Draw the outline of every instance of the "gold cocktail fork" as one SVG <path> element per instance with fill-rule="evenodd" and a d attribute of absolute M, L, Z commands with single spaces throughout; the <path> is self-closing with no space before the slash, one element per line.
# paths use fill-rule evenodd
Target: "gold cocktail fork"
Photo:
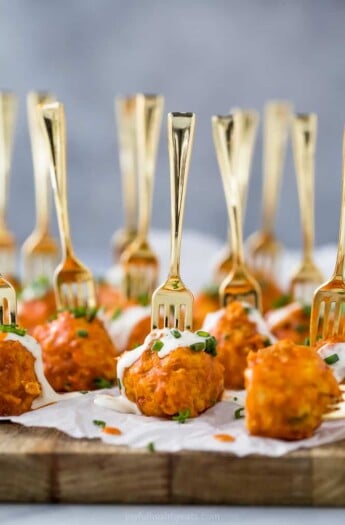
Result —
<path fill-rule="evenodd" d="M 14 236 L 9 230 L 6 223 L 6 214 L 11 161 L 17 106 L 17 98 L 15 94 L 11 92 L 0 92 L 0 267 L 3 274 L 10 278 L 15 276 L 15 260 L 16 244 Z"/>
<path fill-rule="evenodd" d="M 54 101 L 55 97 L 49 93 L 41 92 L 30 92 L 27 97 L 27 102 L 28 120 L 31 142 L 34 176 L 36 208 L 36 224 L 34 229 L 24 243 L 21 250 L 22 256 L 23 284 L 28 285 L 36 279 L 43 276 L 51 283 L 54 271 L 58 261 L 58 247 L 56 242 L 50 233 L 50 207 L 49 160 L 42 136 L 42 131 L 37 113 L 37 105 L 50 103 Z"/>
<path fill-rule="evenodd" d="M 261 291 L 259 285 L 248 270 L 244 262 L 243 245 L 241 201 L 238 184 L 238 180 L 236 176 L 232 171 L 229 153 L 229 148 L 235 147 L 232 141 L 234 130 L 235 122 L 232 116 L 216 116 L 212 117 L 212 121 L 213 135 L 217 158 L 221 174 L 230 222 L 232 247 L 233 265 L 229 274 L 222 283 L 219 290 L 221 305 L 224 306 L 229 302 L 234 300 L 245 301 L 251 304 L 261 310 Z"/>
<path fill-rule="evenodd" d="M 184 214 L 186 191 L 195 126 L 195 115 L 191 113 L 168 113 L 168 144 L 170 171 L 171 205 L 171 249 L 169 274 L 166 282 L 155 291 L 152 298 L 151 329 L 159 328 L 161 318 L 165 327 L 178 328 L 182 330 L 191 330 L 193 317 L 193 294 L 185 286 L 180 276 L 180 256 L 183 219 Z"/>
<path fill-rule="evenodd" d="M 124 272 L 123 283 L 124 293 L 128 300 L 136 300 L 145 295 L 149 301 L 157 284 L 159 260 L 149 244 L 148 238 L 149 226 L 151 217 L 153 185 L 155 168 L 164 102 L 163 97 L 158 95 L 147 95 L 137 94 L 136 99 L 136 133 L 137 167 L 139 183 L 139 215 L 138 234 L 136 238 L 123 253 L 120 260 Z"/>
<path fill-rule="evenodd" d="M 345 310 L 345 270 L 344 266 L 345 260 L 345 128 L 343 134 L 342 160 L 343 164 L 342 171 L 342 195 L 339 234 L 337 257 L 334 272 L 332 278 L 317 289 L 314 294 L 311 313 L 310 340 L 311 346 L 315 345 L 317 339 L 320 334 L 323 340 L 334 335 L 345 335 L 345 324 L 344 320 Z"/>
<path fill-rule="evenodd" d="M 17 308 L 16 293 L 12 285 L 0 274 L 0 325 L 16 325 L 16 314 Z"/>
<path fill-rule="evenodd" d="M 135 108 L 136 100 L 134 95 L 128 97 L 117 97 L 115 100 L 115 111 L 117 126 L 120 166 L 122 177 L 122 189 L 125 224 L 123 229 L 116 231 L 112 239 L 112 244 L 115 263 L 124 251 L 135 238 L 137 234 L 137 183 L 135 155 L 135 141 L 134 130 Z"/>
<path fill-rule="evenodd" d="M 232 158 L 230 160 L 233 173 L 238 177 L 239 190 L 242 206 L 243 221 L 244 221 L 247 198 L 248 185 L 256 137 L 259 118 L 258 113 L 253 110 L 240 110 L 236 109 L 231 113 L 235 122 L 234 128 L 234 132 L 237 136 L 234 139 L 234 144 L 231 149 Z M 232 267 L 232 257 L 230 231 L 229 229 L 229 235 L 228 246 L 224 256 L 219 262 L 215 270 L 215 283 L 220 284 L 229 273 Z"/>
<path fill-rule="evenodd" d="M 54 275 L 54 284 L 57 307 L 59 309 L 70 309 L 78 307 L 94 308 L 96 304 L 95 285 L 93 277 L 89 269 L 84 266 L 76 257 L 73 248 L 70 233 L 67 200 L 66 173 L 66 140 L 65 117 L 63 104 L 56 102 L 51 104 L 44 104 L 38 108 L 43 119 L 43 128 L 45 132 L 50 161 L 50 169 L 51 179 L 55 200 L 62 250 L 63 260 L 56 269 Z"/>
<path fill-rule="evenodd" d="M 293 147 L 297 180 L 303 237 L 303 259 L 298 269 L 291 279 L 290 290 L 290 294 L 292 298 L 305 304 L 311 304 L 312 299 L 315 288 L 323 282 L 323 277 L 320 271 L 315 264 L 313 258 L 314 232 L 314 173 L 315 151 L 317 127 L 317 118 L 316 114 L 299 114 L 293 117 L 292 131 Z"/>
<path fill-rule="evenodd" d="M 277 261 L 281 251 L 281 245 L 276 238 L 273 230 L 275 219 L 279 192 L 285 154 L 288 133 L 288 129 L 292 108 L 288 102 L 270 102 L 265 106 L 264 130 L 263 179 L 263 195 L 262 199 L 263 207 L 263 221 L 262 230 L 253 234 L 248 238 L 246 243 L 249 266 L 256 271 L 264 278 L 271 280 L 275 278 L 275 274 L 277 270 Z"/>

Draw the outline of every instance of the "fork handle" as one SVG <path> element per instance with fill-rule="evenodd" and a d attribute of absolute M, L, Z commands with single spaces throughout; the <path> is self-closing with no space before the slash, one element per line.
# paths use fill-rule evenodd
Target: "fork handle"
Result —
<path fill-rule="evenodd" d="M 50 163 L 50 172 L 56 207 L 62 249 L 64 258 L 74 256 L 74 252 L 71 239 L 69 221 L 67 201 L 66 172 L 66 132 L 64 106 L 59 102 L 55 102 L 51 104 L 43 104 L 41 107 L 44 127 L 48 143 L 48 147 Z"/>
<path fill-rule="evenodd" d="M 137 229 L 137 186 L 135 160 L 134 120 L 135 114 L 135 96 L 129 97 L 117 97 L 115 100 L 115 110 L 119 148 L 119 156 L 122 181 L 123 201 L 125 220 L 125 229 L 129 232 L 135 232 Z"/>
<path fill-rule="evenodd" d="M 257 111 L 247 109 L 249 110 L 242 110 L 241 142 L 240 144 L 238 156 L 238 171 L 237 175 L 238 177 L 243 219 L 244 221 L 247 201 L 248 185 L 256 139 L 259 120 L 259 115 Z"/>
<path fill-rule="evenodd" d="M 286 102 L 270 102 L 265 106 L 264 127 L 264 143 L 263 166 L 263 231 L 269 235 L 273 233 L 273 227 L 275 219 L 282 172 L 286 149 L 289 122 L 291 111 L 291 105 Z"/>
<path fill-rule="evenodd" d="M 46 236 L 49 232 L 50 219 L 49 221 L 49 186 L 48 182 L 49 170 L 49 159 L 45 150 L 39 120 L 37 113 L 37 104 L 47 104 L 54 101 L 53 95 L 45 92 L 30 92 L 27 97 L 27 108 L 29 131 L 30 135 L 35 187 L 36 213 L 36 230 Z"/>
<path fill-rule="evenodd" d="M 244 265 L 244 260 L 242 221 L 241 200 L 238 181 L 232 169 L 231 159 L 235 153 L 234 150 L 239 147 L 236 139 L 236 127 L 237 123 L 236 114 L 224 116 L 216 116 L 212 117 L 212 123 L 213 135 L 217 159 L 222 179 L 226 201 L 230 224 L 233 261 L 237 265 Z"/>
<path fill-rule="evenodd" d="M 311 262 L 314 242 L 314 175 L 315 153 L 317 130 L 317 114 L 298 114 L 293 117 L 292 137 L 293 141 L 293 148 L 297 181 L 303 235 L 304 257 L 304 262 Z"/>
<path fill-rule="evenodd" d="M 339 236 L 336 262 L 335 269 L 333 277 L 345 280 L 345 267 L 344 269 L 345 261 L 345 127 L 343 132 L 342 151 L 342 188 L 341 209 L 339 231 Z"/>
<path fill-rule="evenodd" d="M 154 176 L 162 117 L 164 101 L 163 97 L 158 95 L 148 95 L 138 94 L 136 97 L 136 124 L 135 128 L 137 159 L 137 167 L 139 187 L 139 219 L 138 230 L 139 238 L 146 243 L 151 218 L 152 208 L 152 200 Z"/>
<path fill-rule="evenodd" d="M 170 171 L 171 209 L 171 243 L 170 266 L 169 277 L 179 277 L 180 255 L 183 219 L 184 215 L 186 191 L 195 127 L 195 113 L 181 113 L 175 112 L 168 114 L 167 124 L 168 132 L 168 144 Z"/>
<path fill-rule="evenodd" d="M 17 98 L 15 94 L 11 92 L 0 92 L 0 227 L 5 228 L 5 220 L 8 194 L 9 180 L 13 141 L 17 107 Z"/>

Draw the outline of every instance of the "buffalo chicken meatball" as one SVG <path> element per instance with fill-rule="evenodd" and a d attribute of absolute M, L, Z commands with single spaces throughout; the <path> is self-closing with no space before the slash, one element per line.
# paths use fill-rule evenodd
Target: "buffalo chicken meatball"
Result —
<path fill-rule="evenodd" d="M 274 310 L 266 314 L 266 320 L 269 327 L 274 336 L 278 339 L 289 339 L 297 344 L 304 344 L 309 335 L 310 327 L 310 317 L 311 309 L 309 305 L 301 305 L 300 303 L 294 302 L 284 307 Z"/>
<path fill-rule="evenodd" d="M 121 356 L 118 363 L 118 371 L 122 393 L 130 401 L 136 404 L 140 412 L 148 416 L 169 417 L 183 414 L 188 417 L 195 417 L 214 405 L 221 397 L 224 389 L 223 368 L 220 362 L 215 359 L 216 349 L 216 342 L 210 335 L 203 332 L 199 335 L 186 331 L 164 329 L 152 332 L 141 347 L 126 353 Z"/>
<path fill-rule="evenodd" d="M 322 422 L 322 416 L 327 409 L 328 405 L 339 398 L 340 392 L 336 381 L 330 369 L 313 348 L 295 345 L 292 341 L 280 341 L 272 346 L 249 354 L 247 368 L 245 372 L 245 384 L 247 392 L 245 407 L 246 426 L 249 432 L 254 435 L 287 440 L 296 440 L 310 437 Z"/>
<path fill-rule="evenodd" d="M 221 362 L 224 367 L 224 372 L 225 388 L 240 389 L 244 388 L 244 372 L 247 362 L 247 357 L 250 351 L 256 351 L 271 344 L 273 338 L 257 310 L 247 305 L 237 302 L 231 302 L 227 307 L 207 317 L 204 324 L 204 329 L 209 331 L 217 339 L 217 359 Z"/>
<path fill-rule="evenodd" d="M 94 389 L 99 387 L 112 385 L 116 377 L 116 350 L 103 324 L 96 316 L 96 311 L 90 311 L 78 310 L 60 312 L 55 319 L 35 328 L 34 335 L 41 345 L 45 374 L 50 384 L 58 391 L 70 391 Z"/>
<path fill-rule="evenodd" d="M 5 340 L 7 334 L 0 333 L 0 416 L 19 415 L 31 409 L 33 401 L 41 394 L 41 387 L 36 376 L 34 365 L 35 359 L 28 349 L 18 340 Z"/>

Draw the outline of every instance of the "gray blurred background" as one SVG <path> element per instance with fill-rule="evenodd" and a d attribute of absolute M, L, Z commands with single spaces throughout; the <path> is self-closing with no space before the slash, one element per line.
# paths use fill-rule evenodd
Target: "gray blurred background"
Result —
<path fill-rule="evenodd" d="M 109 238 L 122 222 L 121 191 L 113 108 L 114 95 L 139 91 L 163 93 L 166 101 L 165 111 L 193 111 L 198 115 L 186 208 L 185 227 L 225 238 L 227 221 L 224 199 L 211 136 L 210 115 L 227 112 L 232 106 L 254 107 L 261 110 L 268 98 L 292 99 L 298 112 L 316 111 L 319 116 L 316 181 L 316 235 L 318 244 L 334 242 L 337 238 L 341 180 L 341 139 L 345 116 L 345 1 L 341 0 L 223 0 L 0 0 L 0 86 L 17 92 L 20 97 L 20 107 L 15 143 L 8 218 L 10 226 L 20 242 L 31 232 L 34 222 L 33 179 L 26 117 L 25 94 L 30 89 L 50 89 L 65 103 L 67 117 L 69 198 L 73 236 L 78 253 L 99 253 L 106 265 L 110 261 Z M 289 145 L 277 225 L 278 236 L 290 247 L 301 244 L 295 178 Z M 168 228 L 170 220 L 169 177 L 166 138 L 166 121 L 164 117 L 156 177 L 153 217 L 154 228 Z M 245 230 L 246 235 L 258 227 L 260 218 L 261 182 L 261 128 L 254 159 Z"/>

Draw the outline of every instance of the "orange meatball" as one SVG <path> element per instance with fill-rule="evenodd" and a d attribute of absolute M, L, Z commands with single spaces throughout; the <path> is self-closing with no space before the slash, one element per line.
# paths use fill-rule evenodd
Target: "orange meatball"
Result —
<path fill-rule="evenodd" d="M 247 428 L 251 434 L 267 437 L 289 440 L 309 438 L 322 422 L 322 416 L 329 404 L 339 398 L 340 394 L 339 388 L 331 370 L 314 349 L 306 346 L 299 346 L 290 341 L 286 340 L 279 342 L 268 348 L 250 353 L 248 357 L 248 366 L 245 372 L 245 380 L 247 393 L 245 411 Z"/>
<path fill-rule="evenodd" d="M 274 336 L 279 339 L 289 339 L 296 344 L 304 344 L 309 335 L 310 327 L 310 318 L 311 308 L 307 305 L 303 306 L 298 303 L 291 303 L 291 304 L 282 308 L 269 312 L 266 317 L 268 325 Z"/>
<path fill-rule="evenodd" d="M 101 321 L 94 316 L 86 312 L 82 315 L 78 312 L 63 311 L 58 314 L 56 319 L 35 328 L 34 336 L 41 345 L 45 374 L 52 387 L 57 391 L 70 391 L 95 389 L 100 386 L 113 383 L 116 377 L 116 351 L 110 338 Z"/>
<path fill-rule="evenodd" d="M 30 334 L 35 327 L 49 320 L 56 312 L 56 307 L 55 296 L 53 290 L 49 290 L 44 296 L 25 301 L 18 302 L 18 317 L 19 325 L 27 329 Z"/>
<path fill-rule="evenodd" d="M 201 328 L 205 318 L 208 313 L 218 311 L 220 304 L 219 299 L 218 288 L 211 288 L 203 290 L 200 294 L 195 297 L 194 304 L 193 319 L 194 329 L 198 329 Z"/>
<path fill-rule="evenodd" d="M 148 416 L 169 417 L 179 413 L 187 413 L 191 417 L 197 416 L 215 404 L 221 398 L 224 388 L 223 367 L 213 356 L 203 351 L 197 352 L 188 347 L 178 347 L 161 359 L 151 348 L 155 341 L 153 339 L 141 356 L 125 371 L 123 381 L 128 399 L 137 404 L 143 414 Z"/>
<path fill-rule="evenodd" d="M 226 388 L 239 389 L 244 388 L 244 372 L 247 362 L 247 356 L 250 351 L 255 351 L 271 344 L 270 336 L 259 333 L 256 323 L 249 319 L 248 314 L 248 308 L 237 302 L 232 302 L 225 308 L 223 313 L 213 328 L 209 328 L 210 333 L 217 339 L 217 355 L 216 359 L 220 361 L 224 367 L 224 378 Z"/>
<path fill-rule="evenodd" d="M 41 387 L 36 376 L 34 367 L 35 359 L 29 350 L 27 350 L 18 340 L 5 340 L 6 334 L 0 333 L 0 416 L 8 416 L 19 415 L 31 409 L 32 403 L 41 393 Z"/>

